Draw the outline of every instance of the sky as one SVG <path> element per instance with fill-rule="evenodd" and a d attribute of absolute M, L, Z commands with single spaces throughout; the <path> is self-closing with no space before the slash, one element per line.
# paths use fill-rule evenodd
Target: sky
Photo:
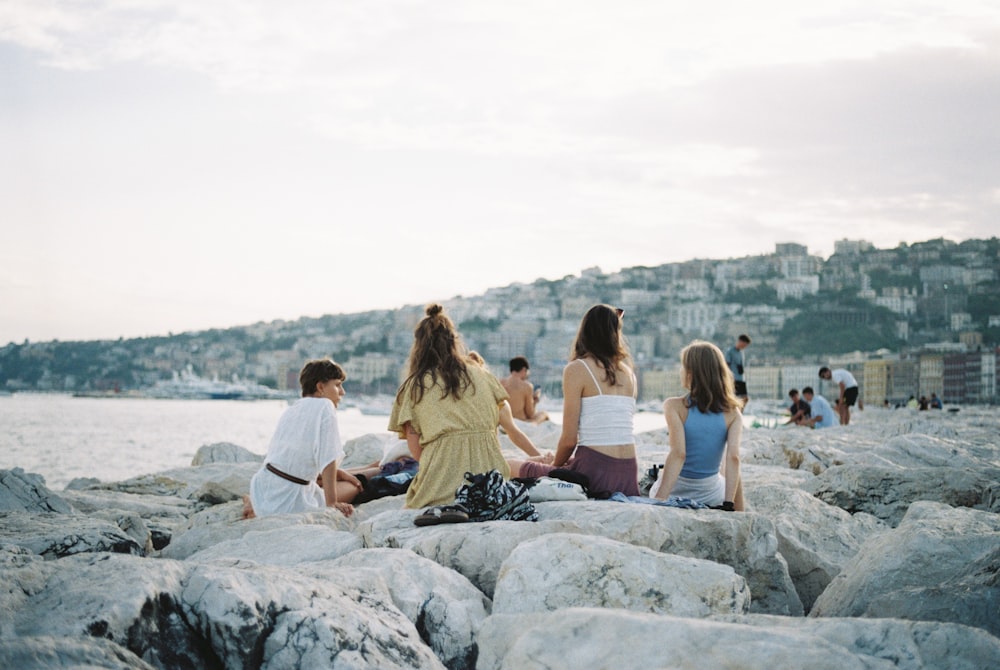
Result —
<path fill-rule="evenodd" d="M 882 249 L 944 236 L 956 240 L 994 237 L 1000 225 L 1000 2 L 965 0 L 723 1 L 457 0 L 0 0 L 0 342 L 129 338 L 402 306 L 480 294 L 490 287 L 560 278 L 596 266 L 607 272 L 699 258 L 727 258 L 772 253 L 777 242 L 796 242 L 826 259 L 839 239 L 866 239 Z"/>

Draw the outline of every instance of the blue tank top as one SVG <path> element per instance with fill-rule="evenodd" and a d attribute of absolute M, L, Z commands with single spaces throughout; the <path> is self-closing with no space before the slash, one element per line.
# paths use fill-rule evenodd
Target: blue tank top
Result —
<path fill-rule="evenodd" d="M 692 479 L 702 479 L 719 474 L 721 461 L 726 447 L 727 428 L 724 413 L 702 413 L 696 406 L 690 403 L 684 425 L 686 452 L 685 461 L 680 476 Z M 690 397 L 686 402 L 691 403 Z"/>

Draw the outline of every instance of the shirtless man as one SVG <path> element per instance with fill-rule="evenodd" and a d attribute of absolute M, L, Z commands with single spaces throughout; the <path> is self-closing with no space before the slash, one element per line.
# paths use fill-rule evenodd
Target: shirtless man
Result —
<path fill-rule="evenodd" d="M 536 391 L 531 383 L 527 381 L 530 371 L 528 360 L 523 355 L 511 359 L 509 363 L 510 375 L 499 381 L 508 393 L 510 405 L 515 419 L 536 423 L 540 423 L 548 420 L 548 414 L 536 410 L 536 404 L 540 398 L 540 390 Z"/>

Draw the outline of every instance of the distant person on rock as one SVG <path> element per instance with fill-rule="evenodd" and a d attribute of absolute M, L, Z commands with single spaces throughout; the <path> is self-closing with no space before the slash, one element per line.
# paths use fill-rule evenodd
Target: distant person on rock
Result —
<path fill-rule="evenodd" d="M 739 454 L 742 432 L 742 403 L 735 394 L 732 376 L 721 350 L 712 343 L 695 340 L 680 353 L 682 384 L 689 391 L 686 396 L 670 398 L 664 402 L 664 413 L 668 429 L 670 449 L 659 477 L 650 489 L 650 498 L 665 499 L 669 496 L 686 497 L 706 505 L 729 511 L 743 511 L 745 507 L 742 487 Z"/>
<path fill-rule="evenodd" d="M 941 400 L 937 395 L 936 392 L 932 392 L 930 400 L 930 409 L 943 409 L 943 404 Z"/>
<path fill-rule="evenodd" d="M 832 370 L 825 366 L 820 368 L 818 375 L 821 379 L 835 381 L 839 388 L 839 395 L 836 405 L 840 418 L 840 425 L 849 425 L 850 419 L 850 409 L 859 399 L 859 391 L 858 384 L 854 376 L 845 369 Z"/>
<path fill-rule="evenodd" d="M 346 375 L 341 367 L 329 359 L 307 361 L 300 373 L 301 399 L 283 412 L 272 438 L 262 468 L 251 478 L 249 500 L 244 499 L 244 517 L 265 516 L 282 513 L 314 511 L 332 506 L 348 517 L 353 513 L 353 506 L 339 498 L 338 493 L 346 487 L 357 493 L 363 487 L 357 478 L 338 467 L 338 462 L 344 455 L 336 409 L 345 394 L 343 387 Z"/>
<path fill-rule="evenodd" d="M 638 473 L 633 423 L 636 407 L 637 384 L 635 374 L 630 366 L 631 360 L 622 332 L 623 310 L 601 304 L 591 307 L 583 317 L 571 351 L 571 360 L 563 372 L 563 424 L 554 460 L 549 464 L 513 460 L 509 461 L 511 469 L 517 476 L 533 478 L 547 476 L 555 467 L 570 470 L 587 478 L 590 497 L 605 498 L 618 491 L 628 496 L 639 496 Z"/>
<path fill-rule="evenodd" d="M 528 460 L 551 464 L 554 455 L 549 451 L 542 455 L 535 446 L 528 436 L 516 425 L 509 401 L 505 401 L 500 410 L 499 424 L 512 443 L 528 455 Z M 469 360 L 486 370 L 489 370 L 485 360 L 477 351 L 469 351 Z"/>
<path fill-rule="evenodd" d="M 745 358 L 743 350 L 751 344 L 751 338 L 745 334 L 740 334 L 734 344 L 726 352 L 725 357 L 725 361 L 731 372 L 734 380 L 735 394 L 741 401 L 743 407 L 745 407 L 749 399 L 745 377 Z"/>
<path fill-rule="evenodd" d="M 426 316 L 416 326 L 408 363 L 409 373 L 397 392 L 387 428 L 407 441 L 412 455 L 419 461 L 419 470 L 407 491 L 405 507 L 413 509 L 454 503 L 456 490 L 465 483 L 465 473 L 485 473 L 496 468 L 507 480 L 510 470 L 502 454 L 497 431 L 501 410 L 507 398 L 507 393 L 493 374 L 468 359 L 468 353 L 452 321 L 439 304 L 430 304 L 425 311 Z"/>
<path fill-rule="evenodd" d="M 536 390 L 531 383 L 527 381 L 530 374 L 530 368 L 528 360 L 522 356 L 516 356 L 509 361 L 510 374 L 500 381 L 509 396 L 509 401 L 514 419 L 536 423 L 540 423 L 548 420 L 548 414 L 536 410 L 536 405 L 541 397 L 540 389 Z"/>
<path fill-rule="evenodd" d="M 806 425 L 811 415 L 811 408 L 810 403 L 800 397 L 798 390 L 793 388 L 788 393 L 792 403 L 789 409 L 791 415 L 786 424 Z"/>
<path fill-rule="evenodd" d="M 832 407 L 825 397 L 814 394 L 813 387 L 807 386 L 802 389 L 802 394 L 805 400 L 810 404 L 811 410 L 811 416 L 805 424 L 815 428 L 825 428 L 832 427 L 838 420 Z"/>

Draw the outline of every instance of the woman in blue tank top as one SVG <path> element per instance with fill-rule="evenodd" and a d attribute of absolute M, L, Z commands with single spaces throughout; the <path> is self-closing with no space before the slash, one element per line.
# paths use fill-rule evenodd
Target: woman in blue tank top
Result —
<path fill-rule="evenodd" d="M 650 491 L 650 497 L 665 499 L 670 495 L 690 498 L 707 505 L 731 511 L 744 511 L 744 504 L 741 481 L 739 452 L 742 428 L 741 402 L 735 395 L 733 377 L 719 348 L 708 342 L 696 340 L 681 351 L 682 383 L 689 391 L 687 396 L 668 399 L 663 405 L 669 436 L 670 450 L 659 478 Z"/>

